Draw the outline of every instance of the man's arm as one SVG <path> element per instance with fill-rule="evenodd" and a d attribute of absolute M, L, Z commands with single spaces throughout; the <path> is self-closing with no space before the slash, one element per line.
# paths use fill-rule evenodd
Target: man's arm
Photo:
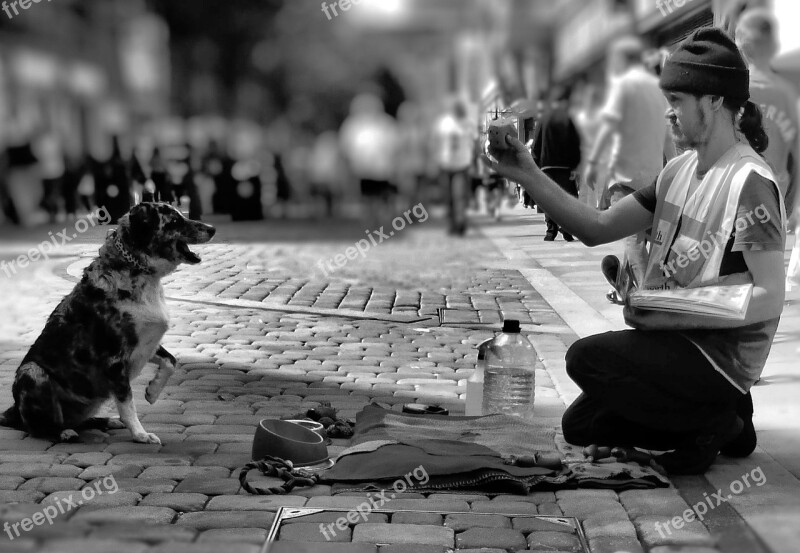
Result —
<path fill-rule="evenodd" d="M 746 251 L 742 254 L 753 277 L 753 294 L 744 320 L 734 320 L 712 316 L 694 314 L 690 316 L 683 314 L 664 311 L 640 309 L 626 306 L 623 312 L 627 325 L 640 330 L 691 330 L 736 328 L 770 320 L 779 317 L 783 309 L 785 289 L 783 266 L 783 252 L 767 251 Z"/>
<path fill-rule="evenodd" d="M 578 237 L 584 244 L 591 247 L 615 241 L 645 230 L 651 227 L 653 222 L 653 214 L 642 206 L 633 196 L 626 197 L 608 210 L 600 211 L 580 201 L 563 190 L 537 167 L 525 146 L 519 140 L 509 137 L 507 141 L 509 149 L 489 152 L 499 161 L 484 158 L 484 162 L 498 173 L 522 186 L 539 206 L 571 234 Z"/>

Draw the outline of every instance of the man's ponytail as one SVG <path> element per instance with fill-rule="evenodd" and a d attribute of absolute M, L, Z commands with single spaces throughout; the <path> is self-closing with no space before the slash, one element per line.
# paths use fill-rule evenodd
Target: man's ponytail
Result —
<path fill-rule="evenodd" d="M 761 154 L 768 148 L 769 140 L 763 125 L 762 115 L 761 111 L 757 105 L 751 101 L 746 101 L 739 123 L 739 129 L 748 141 L 753 149 L 758 153 Z"/>

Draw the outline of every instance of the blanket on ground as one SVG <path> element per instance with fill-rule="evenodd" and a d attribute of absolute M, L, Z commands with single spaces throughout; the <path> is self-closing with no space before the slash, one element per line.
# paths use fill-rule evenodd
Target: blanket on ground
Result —
<path fill-rule="evenodd" d="M 582 487 L 625 489 L 648 488 L 669 486 L 669 481 L 652 469 L 631 463 L 605 462 L 588 463 L 580 451 L 556 444 L 556 431 L 552 424 L 544 421 L 529 423 L 518 418 L 504 415 L 468 417 L 429 415 L 408 415 L 388 410 L 374 404 L 367 407 L 357 415 L 355 433 L 350 447 L 339 455 L 334 466 L 321 474 L 321 481 L 332 484 L 334 493 L 388 489 L 422 492 L 445 491 L 482 491 L 488 493 L 511 493 L 526 494 L 536 490 L 549 490 Z M 536 458 L 538 466 L 517 466 L 508 463 L 519 457 Z"/>

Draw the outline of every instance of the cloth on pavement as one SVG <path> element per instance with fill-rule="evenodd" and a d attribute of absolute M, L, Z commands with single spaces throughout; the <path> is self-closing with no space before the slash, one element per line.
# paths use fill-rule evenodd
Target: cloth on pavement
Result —
<path fill-rule="evenodd" d="M 555 443 L 555 429 L 542 423 L 531 423 L 506 415 L 491 415 L 483 417 L 465 417 L 400 414 L 371 404 L 357 415 L 355 433 L 351 447 L 340 454 L 334 467 L 321 474 L 320 481 L 333 485 L 333 494 L 359 490 L 399 489 L 401 480 L 404 489 L 416 491 L 481 491 L 489 493 L 506 493 L 527 494 L 534 490 L 546 490 L 582 487 L 600 487 L 618 489 L 647 488 L 669 485 L 668 481 L 651 469 L 632 464 L 571 462 L 559 471 L 541 466 L 521 467 L 505 464 L 510 458 L 522 456 L 565 457 Z"/>

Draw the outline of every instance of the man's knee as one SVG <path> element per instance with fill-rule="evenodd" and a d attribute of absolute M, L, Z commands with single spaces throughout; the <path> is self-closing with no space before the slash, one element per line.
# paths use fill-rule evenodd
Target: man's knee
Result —
<path fill-rule="evenodd" d="M 577 341 L 571 345 L 567 352 L 565 357 L 567 373 L 574 382 L 579 383 L 583 377 L 590 372 L 590 363 L 593 355 L 596 355 L 596 349 L 594 343 L 594 337 L 588 337 Z"/>
<path fill-rule="evenodd" d="M 565 441 L 570 444 L 578 446 L 583 446 L 590 445 L 592 442 L 590 435 L 589 421 L 574 410 L 568 408 L 562 418 L 562 433 Z"/>

